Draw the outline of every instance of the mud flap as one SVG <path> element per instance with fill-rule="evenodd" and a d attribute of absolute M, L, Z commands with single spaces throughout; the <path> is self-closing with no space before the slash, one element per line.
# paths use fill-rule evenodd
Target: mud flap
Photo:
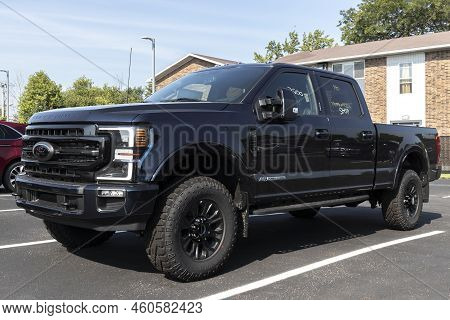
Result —
<path fill-rule="evenodd" d="M 423 199 L 423 203 L 428 203 L 429 201 L 429 183 L 427 183 L 423 186 L 422 187 Z"/>

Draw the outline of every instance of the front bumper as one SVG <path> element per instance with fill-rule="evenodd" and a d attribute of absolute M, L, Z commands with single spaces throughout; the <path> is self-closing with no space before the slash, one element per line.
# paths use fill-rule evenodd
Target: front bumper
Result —
<path fill-rule="evenodd" d="M 17 198 L 16 202 L 18 206 L 24 208 L 29 214 L 45 220 L 72 226 L 103 231 L 116 231 L 120 230 L 129 231 L 140 231 L 145 229 L 148 219 L 152 213 L 159 188 L 156 184 L 133 183 L 123 184 L 75 183 L 49 180 L 22 175 L 16 178 Z M 115 198 L 103 197 L 99 193 L 103 190 L 119 190 L 124 192 L 124 196 Z"/>

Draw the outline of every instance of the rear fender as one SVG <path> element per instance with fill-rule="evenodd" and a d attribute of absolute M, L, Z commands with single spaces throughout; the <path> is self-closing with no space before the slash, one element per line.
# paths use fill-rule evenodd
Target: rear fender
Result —
<path fill-rule="evenodd" d="M 420 161 L 422 167 L 422 171 L 419 176 L 423 183 L 424 188 L 428 183 L 429 162 L 429 158 L 424 146 L 422 148 L 418 145 L 414 145 L 407 149 L 402 156 L 396 168 L 394 182 L 394 189 L 396 189 L 400 182 L 403 167 L 407 158 L 412 154 L 417 155 Z"/>

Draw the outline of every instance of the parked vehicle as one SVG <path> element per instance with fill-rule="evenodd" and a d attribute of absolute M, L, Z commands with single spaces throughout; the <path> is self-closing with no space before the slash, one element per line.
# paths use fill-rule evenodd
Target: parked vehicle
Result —
<path fill-rule="evenodd" d="M 23 168 L 23 164 L 20 162 L 22 150 L 22 135 L 24 134 L 26 125 L 4 121 L 0 121 L 0 186 L 2 183 L 7 191 L 11 192 L 15 190 L 15 180 L 18 174 L 22 172 Z"/>
<path fill-rule="evenodd" d="M 22 158 L 26 174 L 17 177 L 18 195 L 17 204 L 32 215 L 42 219 L 51 235 L 68 249 L 97 245 L 109 239 L 116 230 L 136 231 L 145 235 L 148 257 L 155 268 L 173 278 L 188 281 L 207 277 L 217 273 L 229 257 L 238 237 L 248 235 L 248 215 L 288 211 L 295 217 L 313 217 L 323 207 L 346 205 L 352 207 L 368 200 L 373 208 L 380 204 L 385 221 L 390 228 L 409 231 L 417 226 L 423 203 L 429 201 L 429 182 L 439 178 L 441 170 L 439 164 L 440 142 L 437 130 L 430 128 L 406 127 L 373 123 L 361 90 L 354 78 L 321 70 L 285 64 L 241 64 L 208 69 L 187 75 L 150 96 L 145 103 L 55 110 L 33 115 L 26 131 Z"/>

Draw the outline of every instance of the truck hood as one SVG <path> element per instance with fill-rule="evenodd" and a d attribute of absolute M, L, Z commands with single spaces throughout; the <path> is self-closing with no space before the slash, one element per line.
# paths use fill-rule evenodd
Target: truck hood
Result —
<path fill-rule="evenodd" d="M 69 123 L 74 122 L 112 124 L 129 124 L 137 117 L 147 114 L 176 113 L 191 113 L 206 111 L 219 111 L 225 109 L 228 103 L 217 103 L 201 102 L 197 103 L 189 102 L 184 102 L 180 103 L 139 103 L 131 104 L 109 105 L 69 108 L 57 109 L 38 113 L 30 117 L 29 124 L 60 123 Z"/>

